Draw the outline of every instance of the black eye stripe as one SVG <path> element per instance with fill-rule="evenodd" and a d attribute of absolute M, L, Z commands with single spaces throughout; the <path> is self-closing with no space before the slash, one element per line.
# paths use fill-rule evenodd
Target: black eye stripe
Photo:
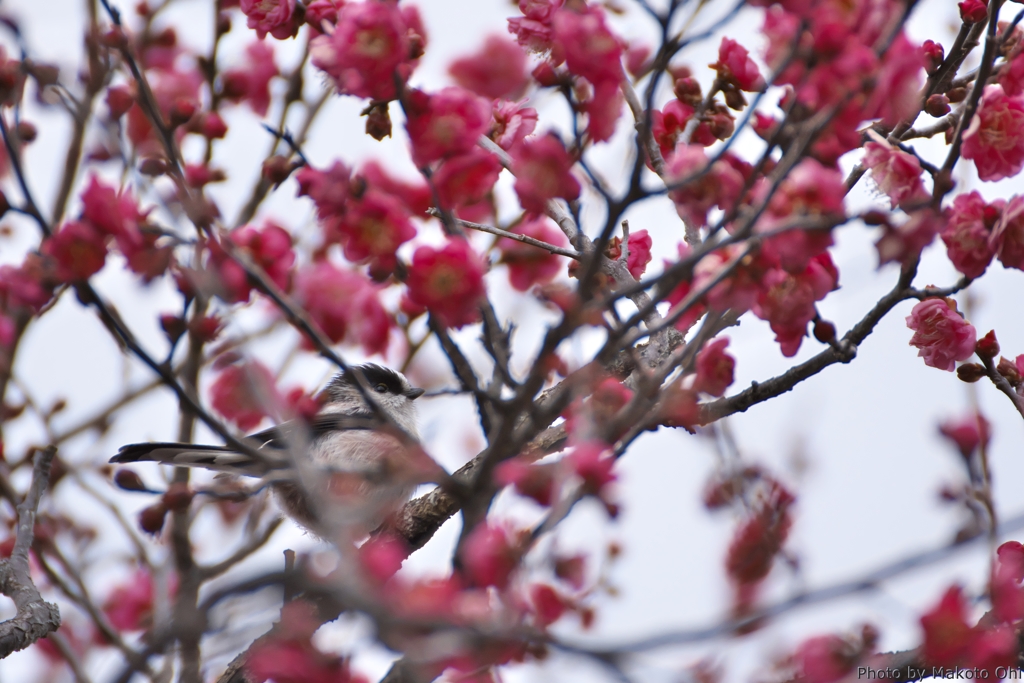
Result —
<path fill-rule="evenodd" d="M 377 387 L 381 386 L 385 387 L 385 392 L 397 395 L 404 393 L 405 389 L 401 376 L 393 370 L 374 364 L 368 364 L 359 366 L 354 366 L 340 377 L 340 383 L 356 387 L 357 382 L 355 376 L 355 371 L 361 371 L 365 382 L 372 390 L 378 391 Z"/>

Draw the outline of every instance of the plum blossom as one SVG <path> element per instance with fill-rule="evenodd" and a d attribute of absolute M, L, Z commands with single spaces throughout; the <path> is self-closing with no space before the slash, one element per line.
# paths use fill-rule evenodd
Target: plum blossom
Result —
<path fill-rule="evenodd" d="M 466 240 L 452 238 L 442 249 L 426 246 L 418 248 L 414 254 L 407 278 L 408 293 L 412 301 L 429 309 L 445 326 L 458 328 L 479 320 L 479 311 L 477 305 L 485 293 L 483 278 L 485 265 Z"/>
<path fill-rule="evenodd" d="M 494 586 L 502 590 L 507 586 L 520 558 L 520 551 L 517 547 L 513 533 L 507 526 L 485 522 L 478 525 L 470 534 L 465 543 L 464 564 L 468 576 L 477 584 L 483 586 Z"/>
<path fill-rule="evenodd" d="M 748 51 L 742 45 L 727 37 L 723 37 L 718 51 L 718 62 L 712 66 L 716 69 L 720 78 L 740 89 L 749 92 L 758 92 L 764 90 L 766 83 L 756 64 L 749 56 Z"/>
<path fill-rule="evenodd" d="M 295 289 L 298 301 L 328 338 L 335 343 L 346 339 L 360 344 L 367 353 L 383 353 L 387 350 L 391 321 L 379 298 L 379 288 L 361 275 L 355 272 L 336 268 L 330 262 L 322 261 L 298 272 L 295 279 Z"/>
<path fill-rule="evenodd" d="M 975 328 L 957 312 L 955 302 L 949 299 L 937 298 L 930 298 L 916 304 L 905 321 L 914 334 L 909 344 L 919 349 L 918 355 L 923 358 L 926 365 L 948 371 L 954 371 L 956 361 L 963 361 L 973 355 L 977 337 Z"/>
<path fill-rule="evenodd" d="M 871 176 L 880 190 L 890 198 L 891 208 L 913 201 L 927 198 L 921 179 L 922 169 L 917 158 L 913 155 L 894 148 L 887 144 L 871 141 L 865 145 L 866 152 L 863 164 L 870 169 Z"/>
<path fill-rule="evenodd" d="M 224 97 L 233 102 L 244 102 L 260 117 L 266 116 L 270 102 L 269 85 L 272 79 L 281 74 L 275 62 L 273 48 L 265 42 L 255 41 L 245 48 L 245 66 L 223 71 L 221 75 Z"/>
<path fill-rule="evenodd" d="M 413 149 L 413 159 L 417 166 L 422 167 L 446 157 L 467 153 L 476 147 L 477 139 L 488 130 L 491 118 L 491 106 L 486 100 L 462 88 L 450 87 L 431 95 L 418 91 L 410 92 L 407 107 L 407 121 L 406 126 Z"/>
<path fill-rule="evenodd" d="M 256 30 L 259 39 L 263 40 L 269 32 L 274 38 L 283 40 L 295 36 L 300 25 L 294 20 L 296 0 L 240 0 L 240 8 L 247 18 L 247 27 Z"/>
<path fill-rule="evenodd" d="M 979 446 L 987 445 L 991 434 L 991 428 L 989 422 L 979 413 L 975 412 L 967 415 L 960 419 L 952 419 L 944 421 L 939 428 L 939 433 L 953 443 L 965 459 L 970 459 Z"/>
<path fill-rule="evenodd" d="M 406 81 L 411 74 L 425 43 L 425 34 L 417 10 L 411 6 L 399 7 L 398 3 L 369 1 L 349 2 L 341 7 L 334 32 L 316 37 L 310 43 L 310 55 L 313 65 L 327 73 L 333 79 L 340 93 L 363 98 L 386 101 L 396 97 L 395 78 Z"/>
<path fill-rule="evenodd" d="M 482 48 L 475 54 L 456 60 L 449 68 L 449 72 L 459 85 L 481 96 L 491 99 L 502 99 L 515 100 L 522 96 L 528 83 L 528 77 L 526 71 L 526 54 L 520 46 L 504 37 L 491 35 L 486 40 Z"/>
<path fill-rule="evenodd" d="M 986 86 L 976 112 L 963 136 L 962 157 L 974 161 L 979 177 L 982 181 L 992 182 L 1014 176 L 1024 168 L 1024 97 L 1012 97 L 1007 95 L 1000 84 Z"/>
<path fill-rule="evenodd" d="M 994 250 L 990 245 L 991 227 L 999 215 L 998 206 L 988 206 L 977 191 L 958 195 L 947 213 L 948 221 L 945 228 L 940 235 L 947 249 L 947 255 L 955 268 L 969 278 L 977 278 L 985 272 L 994 255 Z"/>
<path fill-rule="evenodd" d="M 42 249 L 44 254 L 53 258 L 57 267 L 57 277 L 64 282 L 85 281 L 104 267 L 107 251 L 104 235 L 96 230 L 91 224 L 78 221 L 72 221 L 67 223 L 43 244 Z"/>
<path fill-rule="evenodd" d="M 735 359 L 725 351 L 730 341 L 726 336 L 714 340 L 704 346 L 697 355 L 696 364 L 696 376 L 693 387 L 695 391 L 700 391 L 719 398 L 733 382 L 734 377 Z"/>
<path fill-rule="evenodd" d="M 518 291 L 526 291 L 535 284 L 549 283 L 563 267 L 562 258 L 544 249 L 503 237 L 497 245 L 501 252 L 501 262 L 508 266 L 510 283 Z M 525 220 L 515 228 L 517 233 L 557 246 L 566 247 L 567 243 L 563 233 L 555 227 L 546 216 Z"/>
<path fill-rule="evenodd" d="M 994 250 L 1001 263 L 1006 267 L 1024 270 L 1024 196 L 1015 195 L 1007 203 L 989 239 L 988 245 L 990 249 Z"/>
<path fill-rule="evenodd" d="M 212 407 L 221 415 L 245 431 L 253 429 L 267 416 L 276 415 L 283 401 L 277 390 L 273 375 L 267 367 L 257 361 L 251 360 L 227 366 L 217 377 L 210 389 L 210 399 Z"/>
<path fill-rule="evenodd" d="M 807 333 L 807 324 L 816 317 L 815 302 L 820 301 L 838 286 L 838 273 L 828 252 L 823 252 L 813 258 L 803 272 L 795 274 L 779 269 L 770 269 L 762 279 L 762 290 L 753 309 L 756 316 L 768 321 L 784 356 L 791 357 L 795 355 Z"/>
<path fill-rule="evenodd" d="M 466 153 L 446 159 L 432 177 L 441 205 L 447 208 L 464 207 L 481 201 L 490 193 L 502 169 L 501 164 L 493 154 L 478 148 L 474 148 Z"/>
<path fill-rule="evenodd" d="M 513 166 L 516 177 L 514 188 L 524 209 L 535 215 L 543 215 L 546 210 L 546 201 L 558 197 L 571 201 L 579 197 L 581 186 L 570 171 L 573 163 L 560 140 L 553 133 L 531 140 L 527 140 L 512 150 Z"/>
<path fill-rule="evenodd" d="M 737 200 L 744 184 L 744 178 L 736 168 L 723 159 L 715 162 L 706 172 L 709 160 L 701 145 L 680 145 L 668 161 L 667 176 L 671 184 L 682 184 L 669 195 L 676 207 L 677 214 L 692 226 L 701 227 L 707 223 L 707 213 L 716 206 L 724 211 L 729 210 Z"/>
<path fill-rule="evenodd" d="M 489 135 L 503 150 L 510 150 L 527 136 L 534 132 L 538 119 L 538 115 L 535 109 L 524 106 L 520 103 L 505 101 L 495 101 L 492 109 L 493 125 Z"/>

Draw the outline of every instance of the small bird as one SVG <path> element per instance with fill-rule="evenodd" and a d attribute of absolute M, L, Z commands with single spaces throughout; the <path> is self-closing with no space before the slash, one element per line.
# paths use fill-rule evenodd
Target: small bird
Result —
<path fill-rule="evenodd" d="M 149 461 L 175 466 L 195 467 L 263 479 L 277 495 L 285 511 L 302 526 L 323 536 L 329 530 L 323 518 L 326 501 L 333 514 L 342 509 L 346 523 L 360 523 L 367 531 L 378 525 L 396 506 L 404 502 L 423 479 L 423 468 L 413 466 L 419 455 L 415 402 L 425 391 L 411 386 L 405 375 L 375 364 L 353 366 L 333 378 L 317 397 L 322 407 L 309 423 L 295 419 L 245 438 L 255 452 L 246 453 L 224 446 L 177 443 L 142 443 L 123 446 L 109 462 L 119 464 Z M 372 408 L 362 392 L 371 394 L 380 412 Z M 322 489 L 310 500 L 307 494 L 311 487 Z M 300 470 L 305 468 L 305 479 L 300 478 Z M 363 391 L 359 387 L 359 376 L 363 381 Z"/>

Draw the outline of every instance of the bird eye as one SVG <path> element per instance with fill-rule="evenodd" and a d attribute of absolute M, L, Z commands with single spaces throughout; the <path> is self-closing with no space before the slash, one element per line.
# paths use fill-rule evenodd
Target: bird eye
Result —
<path fill-rule="evenodd" d="M 386 385 L 382 383 L 378 383 L 374 388 L 374 390 L 378 393 L 386 393 L 388 389 Z"/>

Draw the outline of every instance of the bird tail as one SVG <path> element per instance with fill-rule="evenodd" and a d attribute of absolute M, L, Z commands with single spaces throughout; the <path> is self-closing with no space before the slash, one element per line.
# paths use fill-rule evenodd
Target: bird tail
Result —
<path fill-rule="evenodd" d="M 264 477 L 272 468 L 269 463 L 245 454 L 220 446 L 214 446 L 164 442 L 166 443 L 146 443 L 132 444 L 121 447 L 118 454 L 110 459 L 109 463 L 122 464 L 140 462 L 155 462 L 172 466 L 195 467 L 253 477 Z"/>

